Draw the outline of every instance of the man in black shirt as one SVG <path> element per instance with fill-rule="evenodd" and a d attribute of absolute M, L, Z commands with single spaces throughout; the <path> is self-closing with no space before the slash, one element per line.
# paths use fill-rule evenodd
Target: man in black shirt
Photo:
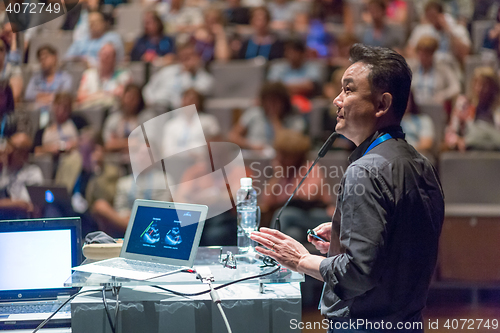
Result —
<path fill-rule="evenodd" d="M 343 177 L 332 222 L 322 224 L 315 229 L 318 235 L 328 240 L 323 242 L 308 238 L 322 253 L 329 253 L 327 258 L 310 254 L 300 243 L 276 230 L 261 228 L 260 232 L 253 233 L 251 238 L 268 248 L 258 247 L 258 251 L 274 258 L 284 266 L 326 282 L 321 302 L 321 311 L 329 320 L 329 332 L 377 332 L 387 330 L 399 332 L 423 332 L 421 311 L 425 306 L 428 289 L 437 259 L 438 242 L 444 216 L 444 200 L 438 176 L 431 163 L 405 141 L 400 122 L 406 108 L 411 82 L 411 72 L 403 57 L 390 49 L 364 46 L 356 43 L 351 50 L 351 64 L 342 77 L 342 90 L 333 103 L 338 107 L 336 131 L 355 143 L 357 147 L 349 158 L 351 163 Z"/>

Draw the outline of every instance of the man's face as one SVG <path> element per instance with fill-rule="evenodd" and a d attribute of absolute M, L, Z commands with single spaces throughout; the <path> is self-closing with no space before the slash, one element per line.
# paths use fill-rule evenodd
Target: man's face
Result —
<path fill-rule="evenodd" d="M 432 66 L 433 62 L 433 57 L 434 53 L 428 50 L 427 50 L 419 49 L 421 50 L 417 50 L 417 55 L 420 62 L 424 68 L 428 68 Z"/>
<path fill-rule="evenodd" d="M 112 45 L 107 44 L 103 46 L 99 52 L 99 60 L 101 68 L 106 70 L 115 68 L 116 62 L 116 53 Z"/>
<path fill-rule="evenodd" d="M 179 51 L 178 56 L 180 61 L 185 69 L 186 70 L 191 72 L 195 72 L 198 68 L 200 64 L 200 58 L 193 47 L 187 47 Z"/>
<path fill-rule="evenodd" d="M 342 78 L 342 92 L 334 99 L 333 103 L 338 107 L 337 116 L 337 124 L 335 128 L 336 132 L 343 135 L 350 140 L 357 138 L 360 134 L 369 131 L 373 128 L 376 121 L 376 107 L 374 103 L 374 95 L 372 94 L 371 87 L 368 77 L 370 69 L 365 63 L 357 62 L 350 66 L 345 72 Z"/>
<path fill-rule="evenodd" d="M 48 51 L 47 50 L 43 50 L 40 54 L 39 60 L 41 67 L 42 71 L 48 71 L 55 67 L 57 63 L 57 56 L 52 54 Z"/>
<path fill-rule="evenodd" d="M 385 17 L 385 13 L 384 9 L 380 6 L 376 4 L 370 3 L 372 4 L 369 4 L 368 8 L 370 15 L 372 18 L 373 22 L 381 22 L 383 21 Z"/>
<path fill-rule="evenodd" d="M 89 15 L 89 27 L 90 33 L 92 38 L 97 38 L 101 37 L 104 33 L 106 28 L 106 25 L 104 20 L 101 14 L 96 12 L 94 12 Z"/>
<path fill-rule="evenodd" d="M 441 29 L 440 18 L 441 14 L 435 9 L 434 8 L 430 8 L 426 10 L 425 15 L 426 18 L 429 23 L 433 25 L 436 29 L 440 30 Z"/>
<path fill-rule="evenodd" d="M 301 67 L 305 59 L 305 53 L 295 49 L 292 47 L 286 47 L 285 50 L 285 56 L 292 66 L 293 67 Z"/>

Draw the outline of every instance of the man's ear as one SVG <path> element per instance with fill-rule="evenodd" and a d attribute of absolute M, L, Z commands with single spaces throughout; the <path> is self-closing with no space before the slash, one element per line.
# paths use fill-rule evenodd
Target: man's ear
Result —
<path fill-rule="evenodd" d="M 389 110 L 392 105 L 393 97 L 390 93 L 386 92 L 381 95 L 380 96 L 378 100 L 378 105 L 376 114 L 376 117 L 380 117 L 386 114 Z"/>

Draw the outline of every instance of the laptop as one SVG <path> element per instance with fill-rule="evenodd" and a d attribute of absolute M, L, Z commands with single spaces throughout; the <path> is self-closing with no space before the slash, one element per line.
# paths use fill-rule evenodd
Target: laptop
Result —
<path fill-rule="evenodd" d="M 42 208 L 49 204 L 57 205 L 64 208 L 71 207 L 71 197 L 68 193 L 68 189 L 64 186 L 52 185 L 33 185 L 26 187 L 28 192 L 30 196 L 31 202 L 36 206 Z"/>
<path fill-rule="evenodd" d="M 137 199 L 134 203 L 119 258 L 114 258 L 75 267 L 76 271 L 88 272 L 138 280 L 147 280 L 181 271 L 192 267 L 197 253 L 208 209 L 206 205 L 200 205 L 144 200 Z"/>
<path fill-rule="evenodd" d="M 72 267 L 81 264 L 81 223 L 80 218 L 57 218 L 55 219 L 37 219 L 0 221 L 0 266 L 2 270 L 0 277 L 0 330 L 34 328 L 51 315 L 65 300 L 78 291 L 78 288 L 65 287 L 64 282 L 72 275 Z M 71 323 L 71 315 L 69 303 L 55 317 L 48 322 L 49 327 L 69 327 Z"/>

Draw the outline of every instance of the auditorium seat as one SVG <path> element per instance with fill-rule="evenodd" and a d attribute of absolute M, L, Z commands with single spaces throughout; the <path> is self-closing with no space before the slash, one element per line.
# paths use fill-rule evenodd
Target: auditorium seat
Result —
<path fill-rule="evenodd" d="M 29 163 L 37 165 L 41 169 L 43 176 L 45 180 L 52 180 L 54 175 L 54 163 L 53 159 L 51 155 L 43 155 L 35 156 L 34 154 L 30 154 L 29 159 Z"/>
<path fill-rule="evenodd" d="M 221 133 L 225 134 L 230 131 L 234 123 L 238 117 L 238 111 L 241 115 L 241 113 L 254 104 L 254 100 L 246 98 L 213 98 L 205 100 L 205 112 L 214 115 L 217 119 L 221 129 Z"/>
<path fill-rule="evenodd" d="M 262 58 L 259 57 L 251 60 L 234 60 L 226 63 L 215 61 L 210 64 L 210 71 L 214 77 L 214 90 L 212 96 L 215 98 L 255 98 L 259 93 L 261 87 L 265 79 L 265 71 L 266 61 Z"/>
<path fill-rule="evenodd" d="M 85 119 L 93 130 L 100 132 L 104 124 L 106 113 L 106 109 L 98 106 L 88 108 L 84 109 L 74 110 L 72 114 L 80 116 Z"/>

